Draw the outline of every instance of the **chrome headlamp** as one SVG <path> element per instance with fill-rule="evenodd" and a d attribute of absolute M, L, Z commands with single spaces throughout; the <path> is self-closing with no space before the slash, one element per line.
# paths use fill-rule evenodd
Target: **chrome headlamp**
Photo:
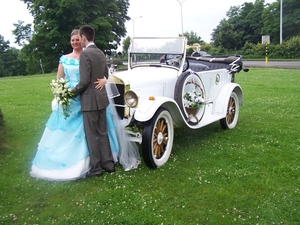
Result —
<path fill-rule="evenodd" d="M 133 108 L 137 106 L 138 104 L 138 97 L 136 93 L 130 90 L 126 92 L 124 96 L 124 99 L 125 103 L 128 107 Z"/>

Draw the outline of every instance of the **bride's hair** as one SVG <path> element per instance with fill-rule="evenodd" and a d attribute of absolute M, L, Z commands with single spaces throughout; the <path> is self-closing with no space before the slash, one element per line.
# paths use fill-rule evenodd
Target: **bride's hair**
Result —
<path fill-rule="evenodd" d="M 79 29 L 76 29 L 72 30 L 70 37 L 71 36 L 72 37 L 74 35 L 79 35 Z"/>

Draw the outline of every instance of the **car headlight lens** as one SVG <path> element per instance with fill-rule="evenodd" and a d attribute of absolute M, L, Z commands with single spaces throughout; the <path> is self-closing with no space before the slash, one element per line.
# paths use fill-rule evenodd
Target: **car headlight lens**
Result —
<path fill-rule="evenodd" d="M 126 92 L 124 96 L 125 103 L 128 107 L 133 108 L 137 106 L 138 102 L 138 98 L 135 92 L 134 92 L 130 90 Z"/>

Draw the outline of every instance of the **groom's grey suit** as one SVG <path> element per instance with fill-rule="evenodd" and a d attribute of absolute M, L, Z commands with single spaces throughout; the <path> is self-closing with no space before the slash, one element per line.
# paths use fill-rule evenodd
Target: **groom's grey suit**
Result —
<path fill-rule="evenodd" d="M 74 95 L 81 94 L 81 108 L 83 115 L 84 127 L 90 155 L 90 166 L 91 164 L 90 176 L 100 176 L 103 169 L 109 172 L 114 171 L 114 165 L 107 131 L 106 120 L 106 108 L 109 103 L 105 86 L 101 89 L 96 89 L 94 83 L 97 79 L 101 79 L 105 77 L 108 78 L 108 69 L 104 53 L 93 44 L 87 47 L 80 55 L 80 63 L 79 67 L 80 75 L 80 81 L 73 90 Z"/>

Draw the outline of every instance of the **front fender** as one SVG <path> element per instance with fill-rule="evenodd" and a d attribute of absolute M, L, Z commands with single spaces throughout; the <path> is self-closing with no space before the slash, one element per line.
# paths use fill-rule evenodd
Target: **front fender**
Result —
<path fill-rule="evenodd" d="M 171 112 L 171 113 L 175 112 L 173 111 L 176 107 L 177 109 L 177 110 L 174 111 L 178 111 L 178 107 L 176 102 L 173 99 L 165 97 L 155 97 L 154 100 L 147 100 L 142 103 L 141 104 L 136 110 L 134 114 L 134 118 L 138 121 L 143 122 L 150 120 L 154 115 L 158 108 L 162 106 L 162 105 L 167 106 L 166 108 L 170 109 L 171 107 L 173 108 Z"/>
<path fill-rule="evenodd" d="M 242 89 L 239 84 L 235 83 L 227 83 L 221 88 L 216 97 L 214 106 L 214 112 L 217 113 L 224 114 L 226 115 L 228 105 L 228 101 L 232 92 L 234 91 L 237 95 L 239 100 L 239 105 L 242 105 L 243 98 L 242 97 Z"/>

